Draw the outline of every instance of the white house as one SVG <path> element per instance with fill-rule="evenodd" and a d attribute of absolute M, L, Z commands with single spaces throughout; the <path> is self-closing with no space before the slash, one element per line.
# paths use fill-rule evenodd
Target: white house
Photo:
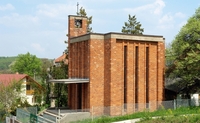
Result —
<path fill-rule="evenodd" d="M 34 91 L 36 91 L 33 89 L 38 89 L 42 90 L 42 89 L 41 85 L 29 76 L 25 74 L 0 74 L 0 82 L 4 84 L 5 86 L 11 83 L 12 82 L 16 81 L 17 82 L 22 82 L 21 91 L 21 96 L 25 98 L 22 99 L 22 101 L 28 100 L 26 101 L 31 105 L 37 104 L 36 103 L 36 99 L 34 95 Z M 35 88 L 32 87 L 35 86 Z"/>

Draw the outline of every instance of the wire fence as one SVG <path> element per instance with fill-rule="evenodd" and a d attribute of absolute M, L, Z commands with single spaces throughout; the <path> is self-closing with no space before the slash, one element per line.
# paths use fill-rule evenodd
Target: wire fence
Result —
<path fill-rule="evenodd" d="M 90 109 L 89 110 L 91 114 L 92 117 L 101 116 L 118 116 L 140 112 L 148 110 L 149 111 L 153 111 L 161 109 L 175 109 L 181 107 L 198 106 L 199 106 L 200 102 L 200 100 L 190 99 L 173 99 L 175 100 L 161 101 L 152 101 L 148 103 L 137 103 L 133 104 L 129 103 L 117 106 L 98 107 L 93 107 Z"/>
<path fill-rule="evenodd" d="M 175 109 L 180 107 L 199 106 L 200 102 L 200 100 L 188 99 L 174 99 L 176 100 L 162 101 L 158 101 L 146 103 L 141 103 L 133 104 L 129 103 L 117 106 L 110 106 L 100 107 L 102 106 L 97 107 L 93 106 L 92 108 L 88 109 L 78 109 L 74 110 L 66 109 L 61 109 L 49 110 L 49 113 L 55 114 L 58 116 L 52 116 L 47 114 L 43 114 L 43 117 L 39 116 L 38 117 L 35 109 L 34 111 L 34 108 L 18 109 L 17 110 L 17 120 L 22 122 L 25 123 L 57 123 L 61 122 L 60 123 L 68 121 L 74 121 L 89 118 L 93 118 L 91 119 L 101 116 L 120 116 L 148 110 L 149 111 L 153 111 L 161 109 Z"/>
<path fill-rule="evenodd" d="M 15 120 L 20 122 L 23 123 L 56 123 L 57 121 L 57 117 L 53 117 L 49 115 L 49 116 L 47 115 L 46 117 L 38 116 L 37 113 L 37 107 L 28 107 L 24 108 L 17 108 L 16 113 L 16 118 Z"/>
<path fill-rule="evenodd" d="M 17 109 L 16 114 L 17 120 L 22 122 L 23 123 L 29 123 L 30 121 L 30 115 L 31 113 L 25 110 L 18 108 Z"/>

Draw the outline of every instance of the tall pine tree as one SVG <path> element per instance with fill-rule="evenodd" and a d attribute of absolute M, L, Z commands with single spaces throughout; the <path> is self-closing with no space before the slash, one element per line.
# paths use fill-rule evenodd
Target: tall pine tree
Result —
<path fill-rule="evenodd" d="M 132 17 L 129 13 L 129 17 L 128 22 L 123 23 L 126 25 L 122 27 L 122 33 L 129 34 L 131 34 L 142 35 L 144 30 L 144 29 L 140 27 L 142 26 L 139 21 L 138 23 L 135 15 L 133 16 Z"/>
<path fill-rule="evenodd" d="M 79 11 L 78 13 L 77 11 L 77 15 L 81 16 L 86 17 L 88 18 L 87 23 L 87 30 L 88 34 L 90 32 L 92 32 L 92 27 L 89 26 L 92 24 L 92 16 L 88 17 L 86 12 L 84 8 L 82 6 Z"/>

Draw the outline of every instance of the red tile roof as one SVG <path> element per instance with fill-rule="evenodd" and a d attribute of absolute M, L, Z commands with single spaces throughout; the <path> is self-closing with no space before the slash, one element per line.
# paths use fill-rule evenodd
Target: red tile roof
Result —
<path fill-rule="evenodd" d="M 20 81 L 28 76 L 29 75 L 23 74 L 0 74 L 0 84 L 3 83 L 5 85 L 9 85 L 11 82 L 16 81 L 18 81 L 16 82 Z"/>
<path fill-rule="evenodd" d="M 55 63 L 65 62 L 64 63 L 64 64 L 68 64 L 68 60 L 66 56 L 67 56 L 64 52 L 63 55 L 62 55 L 56 59 L 55 58 Z"/>

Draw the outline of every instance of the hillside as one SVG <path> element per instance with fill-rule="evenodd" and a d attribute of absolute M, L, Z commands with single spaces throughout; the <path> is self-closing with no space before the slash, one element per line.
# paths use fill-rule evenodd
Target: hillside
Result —
<path fill-rule="evenodd" d="M 9 66 L 14 63 L 15 59 L 16 61 L 17 56 L 11 57 L 6 57 L 0 56 L 0 73 L 11 73 L 10 69 L 9 71 Z M 47 62 L 50 63 L 49 65 L 54 62 L 52 61 L 54 60 L 45 58 L 40 58 L 42 62 L 42 63 L 47 64 Z"/>
<path fill-rule="evenodd" d="M 17 57 L 0 57 L 0 73 L 5 72 L 9 72 L 9 65 L 13 62 L 14 62 Z"/>

